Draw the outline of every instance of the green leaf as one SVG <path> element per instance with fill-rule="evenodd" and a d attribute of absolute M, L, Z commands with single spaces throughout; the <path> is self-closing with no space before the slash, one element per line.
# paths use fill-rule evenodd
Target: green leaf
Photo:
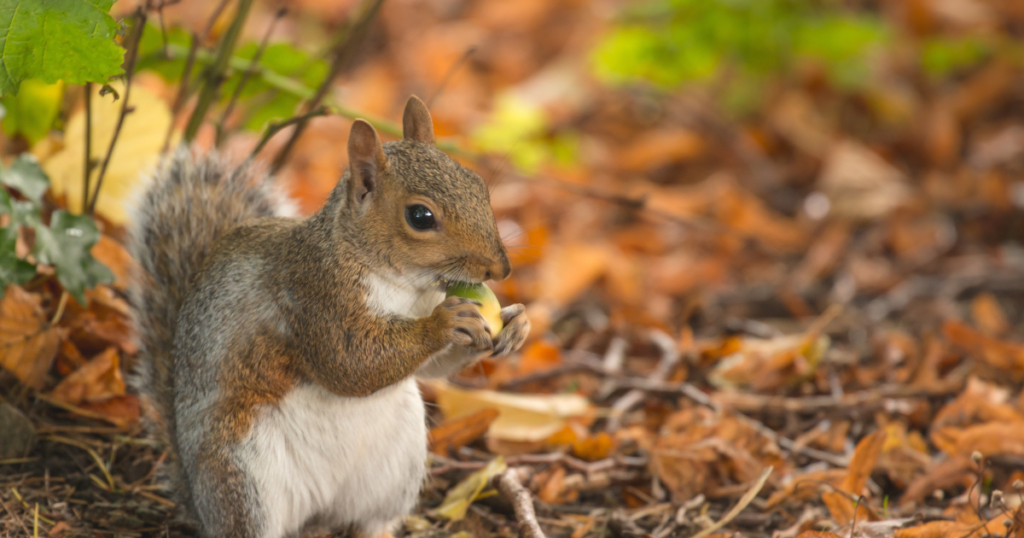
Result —
<path fill-rule="evenodd" d="M 55 267 L 58 280 L 64 288 L 82 305 L 86 304 L 84 293 L 86 289 L 101 284 L 113 282 L 114 278 L 110 270 L 90 255 L 90 248 L 100 239 L 100 233 L 91 217 L 79 215 L 73 215 L 63 210 L 53 212 L 49 228 L 38 227 L 36 231 L 36 255 L 39 261 Z"/>
<path fill-rule="evenodd" d="M 114 41 L 118 24 L 108 13 L 114 0 L 1 0 L 0 5 L 0 95 L 17 94 L 23 80 L 33 78 L 52 84 L 62 79 L 65 83 L 106 82 L 111 77 L 121 74 L 124 49 Z"/>
<path fill-rule="evenodd" d="M 22 284 L 28 281 L 35 275 L 36 269 L 34 265 L 17 257 L 15 248 L 16 248 L 17 233 L 9 233 L 17 227 L 9 226 L 1 229 L 0 234 L 0 297 L 9 284 Z"/>
<path fill-rule="evenodd" d="M 7 110 L 7 114 L 3 119 L 2 126 L 5 133 L 11 136 L 21 134 L 33 145 L 47 135 L 59 112 L 63 95 L 64 83 L 47 84 L 36 79 L 24 80 L 18 94 L 3 97 L 0 101 Z"/>
<path fill-rule="evenodd" d="M 41 203 L 42 197 L 50 186 L 49 178 L 39 165 L 34 156 L 28 153 L 22 153 L 9 168 L 0 167 L 0 183 L 15 189 L 38 205 Z"/>

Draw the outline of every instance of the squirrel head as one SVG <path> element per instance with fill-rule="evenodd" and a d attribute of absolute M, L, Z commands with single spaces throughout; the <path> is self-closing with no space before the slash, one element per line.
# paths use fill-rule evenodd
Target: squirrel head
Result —
<path fill-rule="evenodd" d="M 435 146 L 432 120 L 425 104 L 415 96 L 408 100 L 403 117 L 403 140 L 381 144 L 375 129 L 365 120 L 356 120 L 351 129 L 348 142 L 349 167 L 335 194 L 346 197 L 341 220 L 352 231 L 370 264 L 390 268 L 404 275 L 415 275 L 417 279 L 444 282 L 456 281 L 477 283 L 487 280 L 502 280 L 510 274 L 511 267 L 507 252 L 499 236 L 486 185 L 478 175 L 460 165 Z"/>

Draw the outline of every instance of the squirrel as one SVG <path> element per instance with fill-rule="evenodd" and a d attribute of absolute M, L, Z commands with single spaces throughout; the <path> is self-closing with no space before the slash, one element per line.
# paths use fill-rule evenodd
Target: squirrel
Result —
<path fill-rule="evenodd" d="M 499 234 L 484 181 L 435 147 L 432 119 L 423 101 L 411 96 L 403 113 L 403 140 L 381 144 L 375 129 L 363 119 L 353 122 L 347 144 L 349 165 L 321 210 L 306 218 L 294 218 L 286 196 L 275 190 L 272 179 L 248 164 L 233 168 L 215 154 L 179 149 L 159 166 L 138 199 L 129 230 L 129 249 L 138 264 L 129 289 L 140 352 L 134 381 L 156 434 L 170 448 L 170 486 L 179 504 L 204 537 L 273 538 L 342 532 L 361 537 L 387 536 L 413 508 L 426 475 L 427 439 L 424 404 L 415 379 L 448 376 L 487 354 L 504 356 L 522 347 L 530 327 L 522 304 L 502 308 L 503 330 L 494 336 L 472 300 L 444 296 L 450 282 L 478 283 L 507 278 L 512 268 Z"/>

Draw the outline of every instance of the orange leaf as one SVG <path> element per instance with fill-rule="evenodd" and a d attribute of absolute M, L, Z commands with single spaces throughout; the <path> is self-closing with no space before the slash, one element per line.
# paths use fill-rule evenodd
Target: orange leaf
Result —
<path fill-rule="evenodd" d="M 583 243 L 576 243 L 550 249 L 540 268 L 540 287 L 538 297 L 547 301 L 556 307 L 570 303 L 601 277 L 607 269 L 610 253 L 606 247 Z"/>
<path fill-rule="evenodd" d="M 855 503 L 850 497 L 860 495 L 881 454 L 886 438 L 886 430 L 878 430 L 864 438 L 858 443 L 844 479 L 839 488 L 840 492 L 830 491 L 822 494 L 822 499 L 828 508 L 832 516 L 839 524 L 844 525 L 855 520 L 872 520 L 877 519 L 863 503 Z"/>
<path fill-rule="evenodd" d="M 94 257 L 113 272 L 115 277 L 114 287 L 123 290 L 127 288 L 127 277 L 132 264 L 134 263 L 127 251 L 123 246 L 106 235 L 101 235 L 99 241 L 92 247 L 91 252 Z"/>
<path fill-rule="evenodd" d="M 949 320 L 943 326 L 943 332 L 946 338 L 955 345 L 966 350 L 973 355 L 981 359 L 993 367 L 1005 371 L 1018 380 L 1024 375 L 1024 346 L 1014 343 L 1002 341 L 985 335 L 959 321 Z"/>
<path fill-rule="evenodd" d="M 431 429 L 429 436 L 431 443 L 431 451 L 440 455 L 447 455 L 450 450 L 457 449 L 475 440 L 485 433 L 499 415 L 499 410 L 492 408 L 485 408 L 475 413 L 459 418 L 447 421 Z"/>
<path fill-rule="evenodd" d="M 85 402 L 80 407 L 86 410 L 100 415 L 106 420 L 117 426 L 123 427 L 127 427 L 137 422 L 140 416 L 140 404 L 137 397 L 131 394 L 127 394 L 123 396 L 119 396 L 100 402 Z"/>
<path fill-rule="evenodd" d="M 607 458 L 615 446 L 614 441 L 608 433 L 604 432 L 600 432 L 596 435 L 583 439 L 576 440 L 573 444 L 572 451 L 575 456 L 586 461 L 594 461 Z"/>
<path fill-rule="evenodd" d="M 557 365 L 560 361 L 560 351 L 559 347 L 543 341 L 539 341 L 534 343 L 525 349 L 519 362 L 518 375 L 524 375 L 539 371 L 547 370 Z"/>
<path fill-rule="evenodd" d="M 801 533 L 795 538 L 841 538 L 840 536 L 830 532 L 816 531 L 805 531 Z"/>
<path fill-rule="evenodd" d="M 12 285 L 7 288 L 4 298 L 0 303 L 0 365 L 11 372 L 26 385 L 37 389 L 41 388 L 58 350 L 63 330 L 49 326 L 41 306 L 41 300 L 38 295 L 29 293 L 17 286 Z"/>
<path fill-rule="evenodd" d="M 56 399 L 72 405 L 78 405 L 84 402 L 101 402 L 117 396 L 125 395 L 125 385 L 119 366 L 119 357 L 116 348 L 111 347 L 95 357 L 86 364 L 61 381 L 54 389 L 51 395 Z"/>
<path fill-rule="evenodd" d="M 990 336 L 997 337 L 1006 333 L 1009 329 L 1009 324 L 1003 310 L 995 296 L 988 292 L 977 295 L 971 302 L 971 315 L 976 325 L 980 328 L 982 332 Z"/>

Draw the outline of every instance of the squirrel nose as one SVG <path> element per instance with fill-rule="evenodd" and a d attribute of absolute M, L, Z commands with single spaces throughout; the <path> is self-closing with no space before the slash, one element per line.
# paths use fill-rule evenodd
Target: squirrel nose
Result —
<path fill-rule="evenodd" d="M 498 262 L 492 264 L 485 274 L 485 280 L 492 280 L 499 281 L 503 280 L 509 276 L 511 272 L 511 265 L 507 256 L 502 256 Z"/>

